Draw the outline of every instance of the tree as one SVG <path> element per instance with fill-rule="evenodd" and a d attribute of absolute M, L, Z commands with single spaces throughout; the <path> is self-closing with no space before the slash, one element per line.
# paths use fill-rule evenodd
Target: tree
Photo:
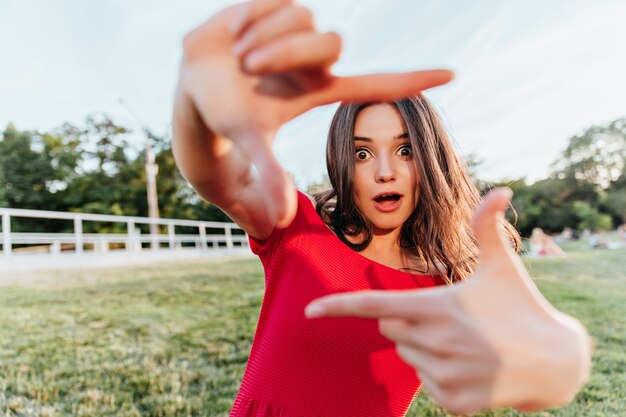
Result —
<path fill-rule="evenodd" d="M 82 157 L 82 152 L 77 140 L 59 133 L 46 133 L 42 134 L 30 131 L 19 131 L 10 123 L 2 133 L 0 144 L 0 181 L 2 191 L 0 198 L 2 206 L 14 208 L 22 208 L 44 210 L 53 210 L 64 209 L 59 196 L 62 191 L 67 188 L 68 182 L 75 173 L 76 168 Z M 57 221 L 36 221 L 21 219 L 14 226 L 14 231 L 19 231 L 28 226 L 30 231 L 45 230 L 58 230 L 62 225 Z"/>
<path fill-rule="evenodd" d="M 18 131 L 13 124 L 9 124 L 3 133 L 0 142 L 0 181 L 3 185 L 3 191 L 2 195 L 6 205 L 10 207 L 37 209 L 54 209 L 55 205 L 53 195 L 67 187 L 67 182 L 71 179 L 82 156 L 79 142 L 72 138 L 68 138 L 58 133 L 40 133 L 28 131 Z"/>
<path fill-rule="evenodd" d="M 95 114 L 88 117 L 83 127 L 65 124 L 51 132 L 42 133 L 18 130 L 10 123 L 0 137 L 0 206 L 8 207 L 138 216 L 148 216 L 146 183 L 145 154 L 142 149 L 130 146 L 129 141 L 130 129 L 116 123 L 104 114 Z M 204 201 L 196 194 L 179 172 L 173 157 L 170 138 L 166 135 L 159 136 L 147 130 L 146 134 L 152 142 L 159 168 L 157 179 L 158 200 L 162 217 L 181 218 L 220 221 L 232 221 L 215 206 Z M 44 231 L 72 231 L 72 222 L 27 220 L 17 222 L 13 230 Z M 122 224 L 98 224 L 88 221 L 84 226 L 85 232 L 98 231 L 123 232 L 126 226 Z"/>
<path fill-rule="evenodd" d="M 522 181 L 515 182 L 513 188 L 515 195 L 512 203 L 517 213 L 517 221 L 516 226 L 522 234 L 528 236 L 534 227 L 540 227 L 548 232 L 559 232 L 565 227 L 575 227 L 578 221 L 568 201 L 571 191 L 565 182 L 555 179 L 545 179 L 528 186 Z"/>
<path fill-rule="evenodd" d="M 626 118 L 615 120 L 605 125 L 592 126 L 581 134 L 571 138 L 567 147 L 559 158 L 553 165 L 555 178 L 573 182 L 577 184 L 591 184 L 606 189 L 623 174 L 626 164 Z"/>
<path fill-rule="evenodd" d="M 604 203 L 606 207 L 606 211 L 612 215 L 615 223 L 622 224 L 626 223 L 626 171 L 615 181 L 611 185 L 607 190 L 607 195 Z"/>
<path fill-rule="evenodd" d="M 127 139 L 131 131 L 124 126 L 118 125 L 104 114 L 91 115 L 87 118 L 85 127 L 81 128 L 65 125 L 65 131 L 77 137 L 84 150 L 84 156 L 77 169 L 78 173 L 69 183 L 67 188 L 61 196 L 66 209 L 74 211 L 108 214 L 144 215 L 142 204 L 145 199 L 139 199 L 139 193 L 145 189 L 145 174 L 141 163 L 136 156 L 139 152 L 130 146 Z"/>
<path fill-rule="evenodd" d="M 612 228 L 612 220 L 610 215 L 599 212 L 596 208 L 592 207 L 589 203 L 581 201 L 575 201 L 572 205 L 573 210 L 578 219 L 577 229 L 581 231 L 586 229 L 591 230 L 602 229 L 607 230 Z"/>

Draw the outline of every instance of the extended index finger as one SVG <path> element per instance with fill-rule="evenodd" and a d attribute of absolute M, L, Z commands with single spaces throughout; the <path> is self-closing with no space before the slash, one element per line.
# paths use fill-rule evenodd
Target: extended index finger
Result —
<path fill-rule="evenodd" d="M 305 309 L 305 315 L 309 318 L 350 316 L 368 318 L 401 318 L 415 322 L 440 316 L 445 308 L 441 301 L 447 288 L 441 288 L 395 291 L 364 291 L 329 295 L 313 301 Z"/>
<path fill-rule="evenodd" d="M 375 74 L 345 77 L 335 77 L 332 85 L 322 90 L 313 96 L 313 101 L 318 105 L 334 103 L 338 101 L 351 102 L 389 101 L 417 94 L 424 90 L 445 84 L 454 78 L 453 72 L 446 70 L 424 70 L 400 73 Z"/>

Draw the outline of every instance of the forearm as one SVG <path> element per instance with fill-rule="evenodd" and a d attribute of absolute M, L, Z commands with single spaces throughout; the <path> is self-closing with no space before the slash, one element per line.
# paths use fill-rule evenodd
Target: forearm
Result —
<path fill-rule="evenodd" d="M 172 142 L 173 153 L 180 171 L 202 198 L 216 205 L 232 218 L 236 223 L 252 236 L 262 239 L 268 237 L 276 224 L 275 215 L 269 210 L 263 185 L 253 170 L 250 158 L 230 139 L 212 132 L 200 117 L 193 104 L 182 92 L 178 91 L 175 100 L 172 127 L 173 131 Z"/>
<path fill-rule="evenodd" d="M 178 90 L 175 100 L 172 129 L 172 143 L 173 153 L 177 164 L 182 174 L 202 197 L 208 201 L 220 205 L 229 205 L 224 203 L 233 200 L 247 186 L 252 182 L 252 166 L 248 157 L 236 147 L 230 139 L 217 135 L 210 130 L 202 120 L 188 97 Z"/>

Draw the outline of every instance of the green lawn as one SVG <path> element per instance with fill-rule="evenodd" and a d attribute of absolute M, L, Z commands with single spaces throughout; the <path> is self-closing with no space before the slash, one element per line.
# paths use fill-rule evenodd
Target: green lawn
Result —
<path fill-rule="evenodd" d="M 48 273 L 24 278 L 25 285 L 0 286 L 0 416 L 226 416 L 234 398 L 247 358 L 263 291 L 262 268 L 256 259 L 222 262 L 192 262 L 120 269 Z M 542 291 L 557 307 L 578 317 L 590 329 L 595 343 L 593 377 L 574 403 L 566 408 L 531 414 L 537 416 L 622 416 L 626 415 L 626 299 L 626 249 L 589 251 L 574 246 L 566 259 L 536 259 L 528 264 Z M 411 408 L 409 416 L 447 416 L 422 393 Z M 481 416 L 514 416 L 522 414 L 509 409 Z"/>

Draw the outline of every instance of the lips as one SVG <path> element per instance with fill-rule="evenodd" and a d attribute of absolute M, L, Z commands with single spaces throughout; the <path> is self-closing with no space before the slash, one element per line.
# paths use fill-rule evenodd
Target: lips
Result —
<path fill-rule="evenodd" d="M 385 192 L 377 195 L 373 198 L 374 204 L 377 210 L 384 212 L 390 212 L 395 210 L 400 207 L 403 198 L 402 194 L 394 192 Z"/>
<path fill-rule="evenodd" d="M 402 196 L 400 193 L 392 192 L 388 192 L 386 193 L 381 193 L 376 196 L 375 196 L 373 200 L 381 204 L 390 204 L 399 201 Z"/>

